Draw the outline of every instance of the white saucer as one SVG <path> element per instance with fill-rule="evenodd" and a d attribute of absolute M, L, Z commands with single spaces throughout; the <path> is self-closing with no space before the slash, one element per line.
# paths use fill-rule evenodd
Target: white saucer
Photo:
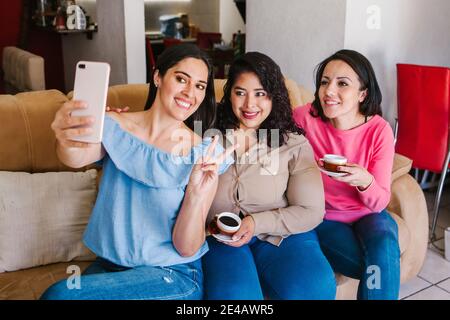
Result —
<path fill-rule="evenodd" d="M 329 176 L 334 177 L 341 177 L 346 175 L 349 173 L 343 172 L 334 172 L 328 171 L 323 168 L 319 166 L 319 170 Z"/>
<path fill-rule="evenodd" d="M 212 234 L 212 236 L 219 240 L 223 241 L 224 242 L 234 242 L 239 240 L 240 239 L 234 240 L 232 240 L 232 237 L 227 235 L 225 235 L 218 233 L 220 234 Z"/>

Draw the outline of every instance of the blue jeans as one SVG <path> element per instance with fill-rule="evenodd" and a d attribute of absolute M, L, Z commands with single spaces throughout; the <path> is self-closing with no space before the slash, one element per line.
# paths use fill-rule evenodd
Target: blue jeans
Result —
<path fill-rule="evenodd" d="M 400 283 L 400 251 L 398 241 L 398 228 L 396 223 L 387 211 L 383 210 L 382 212 L 370 214 L 351 224 L 326 220 L 316 228 L 322 250 L 330 262 L 335 271 L 352 278 L 360 280 L 358 291 L 358 299 L 383 300 L 394 300 L 398 299 Z"/>
<path fill-rule="evenodd" d="M 331 267 L 322 252 L 315 231 L 292 235 L 284 239 L 278 247 L 255 237 L 247 244 L 237 248 L 220 243 L 210 235 L 207 239 L 210 250 L 202 258 L 203 263 L 205 290 L 205 298 L 212 300 L 222 299 L 227 300 L 238 300 L 242 299 L 255 300 L 260 300 L 266 297 L 272 299 L 334 299 L 336 290 L 335 278 Z"/>
<path fill-rule="evenodd" d="M 203 279 L 201 263 L 200 259 L 194 262 L 164 267 L 145 266 L 133 268 L 129 268 L 116 265 L 104 259 L 99 258 L 87 268 L 81 277 L 80 281 L 81 289 L 69 289 L 65 280 L 61 280 L 48 288 L 41 297 L 41 299 L 48 300 L 123 300 L 127 299 L 134 300 L 181 300 L 188 299 L 190 300 L 203 298 Z"/>

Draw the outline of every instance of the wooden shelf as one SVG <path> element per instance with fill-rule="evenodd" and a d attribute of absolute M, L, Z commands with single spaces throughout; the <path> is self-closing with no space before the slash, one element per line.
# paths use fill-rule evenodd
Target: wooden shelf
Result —
<path fill-rule="evenodd" d="M 76 30 L 70 30 L 66 29 L 64 30 L 60 30 L 54 29 L 54 31 L 60 34 L 66 35 L 71 34 L 76 34 L 85 33 L 88 39 L 91 40 L 93 39 L 93 33 L 98 31 L 96 30 L 98 29 L 94 29 Z"/>
<path fill-rule="evenodd" d="M 86 34 L 87 38 L 87 39 L 92 40 L 93 38 L 93 33 L 97 32 L 98 30 L 97 28 L 93 29 L 75 30 L 64 29 L 62 30 L 58 30 L 52 27 L 51 27 L 34 26 L 34 28 L 48 32 L 56 33 L 59 34 L 63 35 L 78 34 Z"/>

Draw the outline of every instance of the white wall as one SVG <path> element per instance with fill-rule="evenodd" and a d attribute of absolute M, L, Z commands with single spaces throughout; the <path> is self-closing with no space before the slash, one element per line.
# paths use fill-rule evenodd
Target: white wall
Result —
<path fill-rule="evenodd" d="M 437 65 L 450 67 L 450 1 L 446 0 L 347 0 L 347 13 L 345 47 L 359 51 L 367 57 L 373 65 L 383 94 L 383 101 L 382 105 L 384 117 L 393 125 L 397 112 L 396 77 L 396 63 L 409 63 L 427 65 Z M 367 19 L 373 15 L 367 13 L 367 8 L 372 5 L 378 6 L 379 12 L 379 28 L 371 29 L 367 27 Z"/>
<path fill-rule="evenodd" d="M 127 79 L 127 83 L 146 83 L 146 62 L 145 39 L 144 2 L 143 0 L 124 0 L 125 35 L 126 53 Z"/>
<path fill-rule="evenodd" d="M 239 30 L 244 34 L 246 29 L 245 24 L 238 10 L 236 5 L 233 0 L 220 0 L 220 32 L 222 33 L 222 37 L 226 44 L 232 41 L 233 34 Z"/>
<path fill-rule="evenodd" d="M 62 36 L 63 54 L 66 89 L 67 92 L 72 90 L 74 81 L 75 68 L 77 61 L 81 60 L 96 61 L 103 61 L 108 62 L 111 66 L 110 85 L 130 83 L 145 83 L 146 79 L 145 40 L 143 0 L 96 0 L 96 12 L 98 27 L 98 32 L 93 34 L 93 40 L 88 40 L 85 34 L 75 34 Z"/>
<path fill-rule="evenodd" d="M 282 0 L 278 1 L 264 0 L 247 0 L 247 51 L 257 50 L 266 53 L 279 63 L 286 75 L 310 89 L 314 89 L 313 76 L 314 67 L 322 60 L 341 48 L 353 49 L 362 53 L 372 62 L 383 94 L 382 108 L 384 117 L 393 125 L 397 112 L 396 99 L 396 63 L 410 63 L 428 65 L 450 66 L 450 0 L 340 0 Z M 374 11 L 367 10 L 372 6 L 379 10 L 379 29 L 376 24 L 377 20 Z"/>
<path fill-rule="evenodd" d="M 295 80 L 311 90 L 314 88 L 313 73 L 315 66 L 323 59 L 344 46 L 346 0 L 247 0 L 246 11 L 247 15 L 246 34 L 246 51 L 260 51 L 272 57 L 280 66 L 285 76 Z"/>

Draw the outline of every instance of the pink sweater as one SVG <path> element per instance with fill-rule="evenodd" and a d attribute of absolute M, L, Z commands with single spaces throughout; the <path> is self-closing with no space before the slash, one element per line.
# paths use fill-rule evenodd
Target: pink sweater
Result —
<path fill-rule="evenodd" d="M 326 204 L 326 209 L 325 219 L 349 223 L 356 221 L 362 217 L 374 212 L 379 212 L 385 209 L 390 199 L 391 174 L 394 155 L 394 139 L 392 130 L 389 124 L 380 116 L 375 116 L 366 123 L 353 129 L 347 130 L 340 130 L 333 127 L 330 122 L 323 122 L 319 117 L 315 118 L 310 115 L 311 103 L 294 109 L 294 121 L 306 131 L 306 136 L 313 148 L 316 160 L 327 154 L 337 154 L 345 156 L 350 163 L 355 163 L 367 169 L 374 177 L 372 184 L 364 191 L 360 191 L 356 188 L 342 182 L 337 181 L 322 173 Z"/>

